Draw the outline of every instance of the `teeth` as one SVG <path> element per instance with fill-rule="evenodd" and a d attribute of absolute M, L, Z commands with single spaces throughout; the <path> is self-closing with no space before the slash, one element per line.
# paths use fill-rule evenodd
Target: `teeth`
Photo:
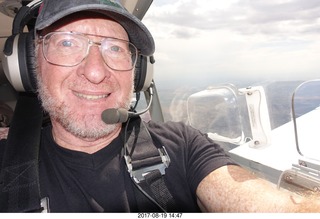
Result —
<path fill-rule="evenodd" d="M 78 97 L 90 100 L 95 100 L 105 98 L 109 96 L 107 95 L 88 95 L 77 93 L 75 93 Z"/>

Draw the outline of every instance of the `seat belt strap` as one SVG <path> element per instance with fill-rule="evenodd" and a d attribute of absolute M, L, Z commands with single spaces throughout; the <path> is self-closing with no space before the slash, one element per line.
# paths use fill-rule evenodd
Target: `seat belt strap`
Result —
<path fill-rule="evenodd" d="M 124 147 L 124 156 L 128 171 L 136 186 L 152 201 L 164 212 L 174 209 L 174 199 L 166 185 L 163 176 L 165 174 L 165 170 L 170 166 L 170 159 L 164 146 L 155 145 L 149 132 L 144 122 L 139 118 L 135 118 L 128 121 L 128 131 L 129 135 Z"/>
<path fill-rule="evenodd" d="M 0 211 L 5 212 L 33 212 L 42 211 L 40 194 L 38 157 L 43 113 L 38 98 L 33 94 L 28 94 L 24 93 L 19 95 L 10 127 L 4 153 L 0 176 Z"/>

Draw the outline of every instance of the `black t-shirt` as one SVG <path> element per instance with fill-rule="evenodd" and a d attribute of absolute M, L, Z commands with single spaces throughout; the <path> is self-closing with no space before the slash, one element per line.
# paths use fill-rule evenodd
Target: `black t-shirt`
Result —
<path fill-rule="evenodd" d="M 128 172 L 121 152 L 124 142 L 120 136 L 106 147 L 93 154 L 89 154 L 81 152 L 69 150 L 61 147 L 54 142 L 51 132 L 51 125 L 43 129 L 42 136 L 40 154 L 40 181 L 41 197 L 49 197 L 49 204 L 51 212 L 96 212 L 100 211 L 111 212 L 143 212 L 160 211 L 146 198 L 141 200 L 141 195 L 137 195 L 139 192 L 132 182 Z M 212 171 L 222 166 L 235 163 L 228 157 L 220 146 L 216 144 L 204 134 L 182 123 L 169 122 L 163 123 L 156 123 L 152 121 L 146 124 L 153 139 L 165 147 L 171 161 L 170 165 L 166 170 L 164 180 L 177 205 L 171 210 L 177 212 L 195 212 L 199 211 L 196 201 L 196 189 L 201 180 Z"/>

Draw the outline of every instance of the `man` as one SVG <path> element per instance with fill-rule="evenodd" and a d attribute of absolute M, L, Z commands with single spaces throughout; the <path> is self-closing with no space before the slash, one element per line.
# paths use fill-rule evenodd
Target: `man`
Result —
<path fill-rule="evenodd" d="M 120 108 L 129 109 L 133 90 L 134 67 L 138 54 L 151 55 L 154 51 L 154 44 L 151 34 L 141 22 L 126 12 L 118 2 L 106 0 L 44 0 L 36 24 L 36 58 L 38 91 L 43 107 L 50 114 L 51 124 L 42 129 L 39 162 L 40 190 L 42 198 L 48 197 L 51 212 L 145 212 L 162 210 L 157 205 L 161 200 L 146 197 L 132 181 L 125 165 L 123 147 L 126 143 L 126 131 L 133 131 L 124 124 L 105 124 L 101 119 L 101 115 L 104 110 L 112 108 Z M 319 202 L 299 199 L 289 193 L 277 190 L 269 183 L 256 177 L 233 162 L 218 145 L 212 142 L 207 136 L 192 128 L 179 123 L 170 122 L 163 124 L 157 124 L 151 121 L 145 125 L 153 143 L 165 147 L 165 151 L 170 158 L 170 164 L 166 169 L 163 177 L 164 183 L 168 189 L 171 202 L 167 207 L 167 211 L 184 212 L 208 211 L 213 212 L 275 212 L 320 211 Z M 129 123 L 134 125 L 140 122 L 138 118 Z M 136 150 L 145 151 L 137 145 Z M 139 133 L 138 138 L 143 134 Z"/>

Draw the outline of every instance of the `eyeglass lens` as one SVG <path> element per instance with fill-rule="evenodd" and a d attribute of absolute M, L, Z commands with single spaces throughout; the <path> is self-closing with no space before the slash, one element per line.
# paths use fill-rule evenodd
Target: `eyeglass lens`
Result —
<path fill-rule="evenodd" d="M 118 70 L 131 70 L 135 64 L 137 57 L 137 50 L 135 46 L 128 41 L 112 38 L 104 38 L 99 42 L 94 42 L 89 39 L 86 35 L 77 33 L 67 32 L 53 32 L 48 34 L 43 37 L 43 52 L 45 57 L 47 61 L 53 64 L 63 66 L 75 66 L 79 64 L 86 58 L 89 53 L 90 46 L 98 46 L 104 61 L 111 69 Z"/>

